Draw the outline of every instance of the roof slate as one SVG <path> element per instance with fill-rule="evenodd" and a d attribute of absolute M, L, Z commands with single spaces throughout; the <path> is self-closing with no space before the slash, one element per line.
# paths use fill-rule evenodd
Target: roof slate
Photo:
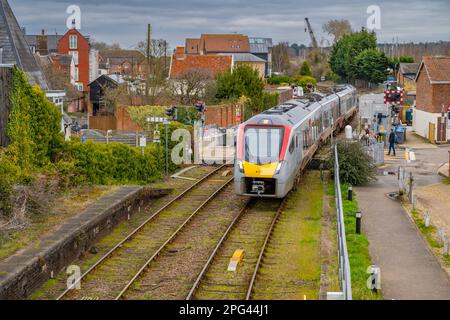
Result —
<path fill-rule="evenodd" d="M 26 74 L 30 82 L 34 85 L 39 85 L 42 89 L 47 90 L 49 89 L 47 82 L 44 77 L 44 75 L 35 57 L 31 51 L 23 33 L 23 30 L 21 29 L 7 0 L 0 0 L 0 46 L 3 50 L 2 63 L 7 64 L 14 64 Z"/>

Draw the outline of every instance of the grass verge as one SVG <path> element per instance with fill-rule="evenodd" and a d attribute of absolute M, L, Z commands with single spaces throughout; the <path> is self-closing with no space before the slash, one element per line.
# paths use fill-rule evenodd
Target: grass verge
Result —
<path fill-rule="evenodd" d="M 342 184 L 341 187 L 343 198 L 344 221 L 346 230 L 347 250 L 348 250 L 351 273 L 352 288 L 353 300 L 381 300 L 382 298 L 381 292 L 374 293 L 367 288 L 367 280 L 369 276 L 367 272 L 367 268 L 372 265 L 371 258 L 369 252 L 369 242 L 363 231 L 361 234 L 356 234 L 356 220 L 355 215 L 358 210 L 358 205 L 355 192 L 353 194 L 353 201 L 349 201 L 345 195 L 348 187 L 347 184 Z M 330 183 L 328 189 L 328 193 L 334 196 L 334 187 L 333 183 Z M 330 201 L 334 201 L 333 197 Z"/>
<path fill-rule="evenodd" d="M 442 249 L 443 245 L 439 245 L 438 238 L 438 229 L 434 226 L 430 224 L 428 227 L 426 226 L 423 212 L 418 209 L 410 210 L 412 219 L 413 219 L 417 227 L 420 231 L 426 241 L 431 249 L 438 258 L 443 263 L 446 268 L 450 268 L 450 255 L 444 255 Z"/>

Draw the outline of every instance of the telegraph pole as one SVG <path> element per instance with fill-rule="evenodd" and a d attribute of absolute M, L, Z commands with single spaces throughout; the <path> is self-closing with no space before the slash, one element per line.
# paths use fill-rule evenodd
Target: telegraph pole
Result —
<path fill-rule="evenodd" d="M 151 36 L 151 24 L 148 24 L 147 39 L 147 61 L 149 70 L 150 72 L 150 56 Z"/>

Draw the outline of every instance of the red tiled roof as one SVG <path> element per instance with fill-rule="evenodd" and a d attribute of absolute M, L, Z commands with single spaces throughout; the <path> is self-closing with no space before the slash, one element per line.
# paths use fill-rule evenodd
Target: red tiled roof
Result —
<path fill-rule="evenodd" d="M 170 78 L 178 78 L 184 74 L 191 70 L 203 70 L 208 73 L 213 77 L 220 73 L 225 72 L 231 69 L 232 61 L 232 57 L 227 55 L 186 55 L 180 58 L 174 55 L 172 59 L 172 63 L 171 67 Z"/>
<path fill-rule="evenodd" d="M 185 44 L 185 49 L 186 54 L 199 54 L 202 48 L 201 47 L 201 40 L 199 39 L 187 38 Z"/>
<path fill-rule="evenodd" d="M 200 39 L 205 49 L 206 53 L 221 52 L 231 52 L 235 53 L 242 52 L 250 52 L 250 46 L 248 37 L 240 34 L 202 34 Z"/>
<path fill-rule="evenodd" d="M 450 82 L 450 56 L 424 56 L 422 62 L 422 63 L 417 74 L 418 78 L 419 73 L 424 70 L 427 74 L 430 82 Z"/>

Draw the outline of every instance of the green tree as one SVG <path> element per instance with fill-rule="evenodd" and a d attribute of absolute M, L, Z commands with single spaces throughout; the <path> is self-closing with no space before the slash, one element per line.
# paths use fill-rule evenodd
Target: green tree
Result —
<path fill-rule="evenodd" d="M 363 146 L 359 143 L 342 141 L 337 144 L 339 162 L 340 176 L 341 183 L 348 183 L 355 186 L 363 185 L 376 179 L 374 172 L 375 167 L 372 158 L 368 155 Z M 334 153 L 331 153 L 328 161 L 331 168 L 334 168 Z"/>
<path fill-rule="evenodd" d="M 354 63 L 355 69 L 355 74 L 356 78 L 367 81 L 371 83 L 378 83 L 383 82 L 388 74 L 389 60 L 384 53 L 379 51 L 375 49 L 368 49 L 363 51 L 355 57 Z"/>
<path fill-rule="evenodd" d="M 216 98 L 224 100 L 238 99 L 242 96 L 245 96 L 251 99 L 262 97 L 264 88 L 264 81 L 259 75 L 258 71 L 254 69 L 250 66 L 245 64 L 238 64 L 233 70 L 217 75 L 217 91 Z"/>
<path fill-rule="evenodd" d="M 309 62 L 305 60 L 302 65 L 299 72 L 301 76 L 312 76 L 312 74 Z"/>
<path fill-rule="evenodd" d="M 354 59 L 357 56 L 363 51 L 367 49 L 376 49 L 377 45 L 377 39 L 374 32 L 368 32 L 363 29 L 362 31 L 343 36 L 340 40 L 335 43 L 332 48 L 329 63 L 332 71 L 347 81 L 354 80 L 357 73 L 355 68 Z"/>

